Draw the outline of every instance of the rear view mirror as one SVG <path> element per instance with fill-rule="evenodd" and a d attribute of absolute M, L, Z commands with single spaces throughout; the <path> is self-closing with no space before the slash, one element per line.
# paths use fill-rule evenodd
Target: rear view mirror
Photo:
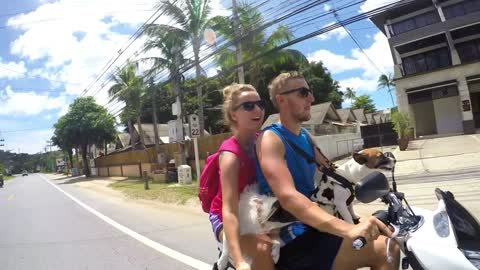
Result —
<path fill-rule="evenodd" d="M 372 172 L 372 173 L 363 178 L 360 182 L 356 184 L 355 189 L 355 195 L 358 200 L 363 203 L 369 203 L 388 194 L 390 191 L 389 183 L 385 175 L 379 172 Z"/>

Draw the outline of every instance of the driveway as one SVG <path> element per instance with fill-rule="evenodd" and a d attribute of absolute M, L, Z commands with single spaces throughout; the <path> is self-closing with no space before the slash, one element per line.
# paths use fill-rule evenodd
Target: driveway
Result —
<path fill-rule="evenodd" d="M 466 135 L 418 140 L 410 141 L 407 151 L 399 151 L 398 148 L 393 152 L 397 160 L 396 170 L 396 174 L 400 176 L 411 175 L 415 175 L 427 173 L 435 173 L 459 170 L 480 168 L 480 134 L 473 134 L 471 135 Z"/>

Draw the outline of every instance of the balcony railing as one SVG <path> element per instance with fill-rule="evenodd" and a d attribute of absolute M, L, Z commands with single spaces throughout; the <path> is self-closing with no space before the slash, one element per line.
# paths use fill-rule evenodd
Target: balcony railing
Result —
<path fill-rule="evenodd" d="M 451 57 L 450 52 L 447 47 L 435 50 L 403 58 L 402 61 L 402 70 L 403 76 L 419 73 L 431 71 L 441 68 L 451 66 Z"/>

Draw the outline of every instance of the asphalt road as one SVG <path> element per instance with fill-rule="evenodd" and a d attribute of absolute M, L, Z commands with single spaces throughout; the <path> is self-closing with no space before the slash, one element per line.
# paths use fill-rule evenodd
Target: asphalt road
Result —
<path fill-rule="evenodd" d="M 74 196 L 73 200 L 37 174 L 31 174 L 8 182 L 0 192 L 0 269 L 49 269 L 176 269 L 182 270 L 191 269 L 209 269 L 209 265 L 195 259 L 197 257 L 213 260 L 215 256 L 214 252 L 207 252 L 201 240 L 208 239 L 207 222 L 203 222 L 201 226 L 197 226 L 189 215 L 182 217 L 182 212 L 177 215 L 172 211 L 167 215 L 151 215 L 147 210 L 141 211 L 137 208 L 129 208 L 114 201 L 103 199 L 94 193 L 66 184 L 56 186 Z M 104 219 L 86 209 L 90 207 L 100 215 L 104 215 Z M 109 218 L 113 219 L 112 223 L 106 222 Z"/>

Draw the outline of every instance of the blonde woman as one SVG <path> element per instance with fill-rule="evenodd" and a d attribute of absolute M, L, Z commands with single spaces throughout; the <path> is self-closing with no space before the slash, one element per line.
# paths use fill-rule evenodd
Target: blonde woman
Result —
<path fill-rule="evenodd" d="M 273 261 L 271 257 L 271 245 L 254 235 L 240 235 L 238 214 L 239 210 L 239 196 L 245 187 L 255 182 L 255 155 L 254 146 L 258 132 L 263 122 L 265 110 L 265 104 L 253 86 L 246 84 L 234 84 L 226 87 L 223 91 L 224 96 L 223 111 L 225 123 L 230 126 L 233 133 L 232 137 L 224 141 L 220 149 L 226 144 L 233 144 L 241 150 L 237 153 L 222 151 L 219 157 L 220 177 L 221 188 L 212 202 L 209 216 L 215 236 L 218 242 L 222 242 L 224 236 L 228 239 L 227 244 L 236 269 L 241 270 L 253 269 L 264 270 L 274 269 Z M 251 259 L 251 264 L 247 263 L 246 258 Z"/>

